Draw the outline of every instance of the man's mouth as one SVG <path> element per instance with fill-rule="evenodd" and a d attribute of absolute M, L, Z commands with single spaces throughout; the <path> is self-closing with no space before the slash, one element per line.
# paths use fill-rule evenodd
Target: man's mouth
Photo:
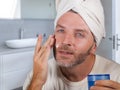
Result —
<path fill-rule="evenodd" d="M 61 50 L 62 51 L 58 51 L 59 54 L 64 55 L 73 55 L 73 52 Z"/>

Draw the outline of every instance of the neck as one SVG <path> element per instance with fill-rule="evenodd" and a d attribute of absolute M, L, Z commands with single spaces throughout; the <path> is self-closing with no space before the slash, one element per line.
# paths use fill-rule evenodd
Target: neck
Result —
<path fill-rule="evenodd" d="M 64 67 L 60 67 L 61 70 L 64 76 L 69 80 L 74 82 L 83 80 L 91 71 L 95 62 L 95 56 L 93 55 L 89 55 L 91 56 L 88 56 L 86 60 L 82 63 L 79 65 L 74 66 L 69 68 Z"/>

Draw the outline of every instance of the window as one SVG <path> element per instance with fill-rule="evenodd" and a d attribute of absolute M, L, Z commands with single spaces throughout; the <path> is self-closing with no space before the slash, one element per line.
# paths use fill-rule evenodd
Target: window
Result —
<path fill-rule="evenodd" d="M 11 19 L 16 18 L 20 18 L 20 0 L 0 0 L 0 18 L 7 18 Z"/>

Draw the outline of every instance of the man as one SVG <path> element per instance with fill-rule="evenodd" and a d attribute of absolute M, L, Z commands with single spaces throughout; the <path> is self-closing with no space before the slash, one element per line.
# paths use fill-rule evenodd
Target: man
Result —
<path fill-rule="evenodd" d="M 104 18 L 103 9 L 100 0 L 62 0 L 56 2 L 57 12 L 57 16 L 55 22 L 55 30 L 54 35 L 51 35 L 43 46 L 41 46 L 42 38 L 42 36 L 39 36 L 34 56 L 34 60 L 33 71 L 29 74 L 24 86 L 23 90 L 88 90 L 87 77 L 90 74 L 110 74 L 110 79 L 112 80 L 99 80 L 94 83 L 96 84 L 89 89 L 92 90 L 120 90 L 120 65 L 95 54 L 96 49 L 99 44 L 101 40 L 105 35 L 104 26 Z M 53 46 L 54 55 L 55 59 L 48 60 L 50 54 L 50 50 Z"/>

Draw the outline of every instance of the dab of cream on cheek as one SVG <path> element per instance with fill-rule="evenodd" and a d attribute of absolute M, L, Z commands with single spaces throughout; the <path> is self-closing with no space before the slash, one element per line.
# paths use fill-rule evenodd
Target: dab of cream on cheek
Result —
<path fill-rule="evenodd" d="M 58 48 L 60 45 L 61 44 L 56 44 L 56 48 Z"/>

